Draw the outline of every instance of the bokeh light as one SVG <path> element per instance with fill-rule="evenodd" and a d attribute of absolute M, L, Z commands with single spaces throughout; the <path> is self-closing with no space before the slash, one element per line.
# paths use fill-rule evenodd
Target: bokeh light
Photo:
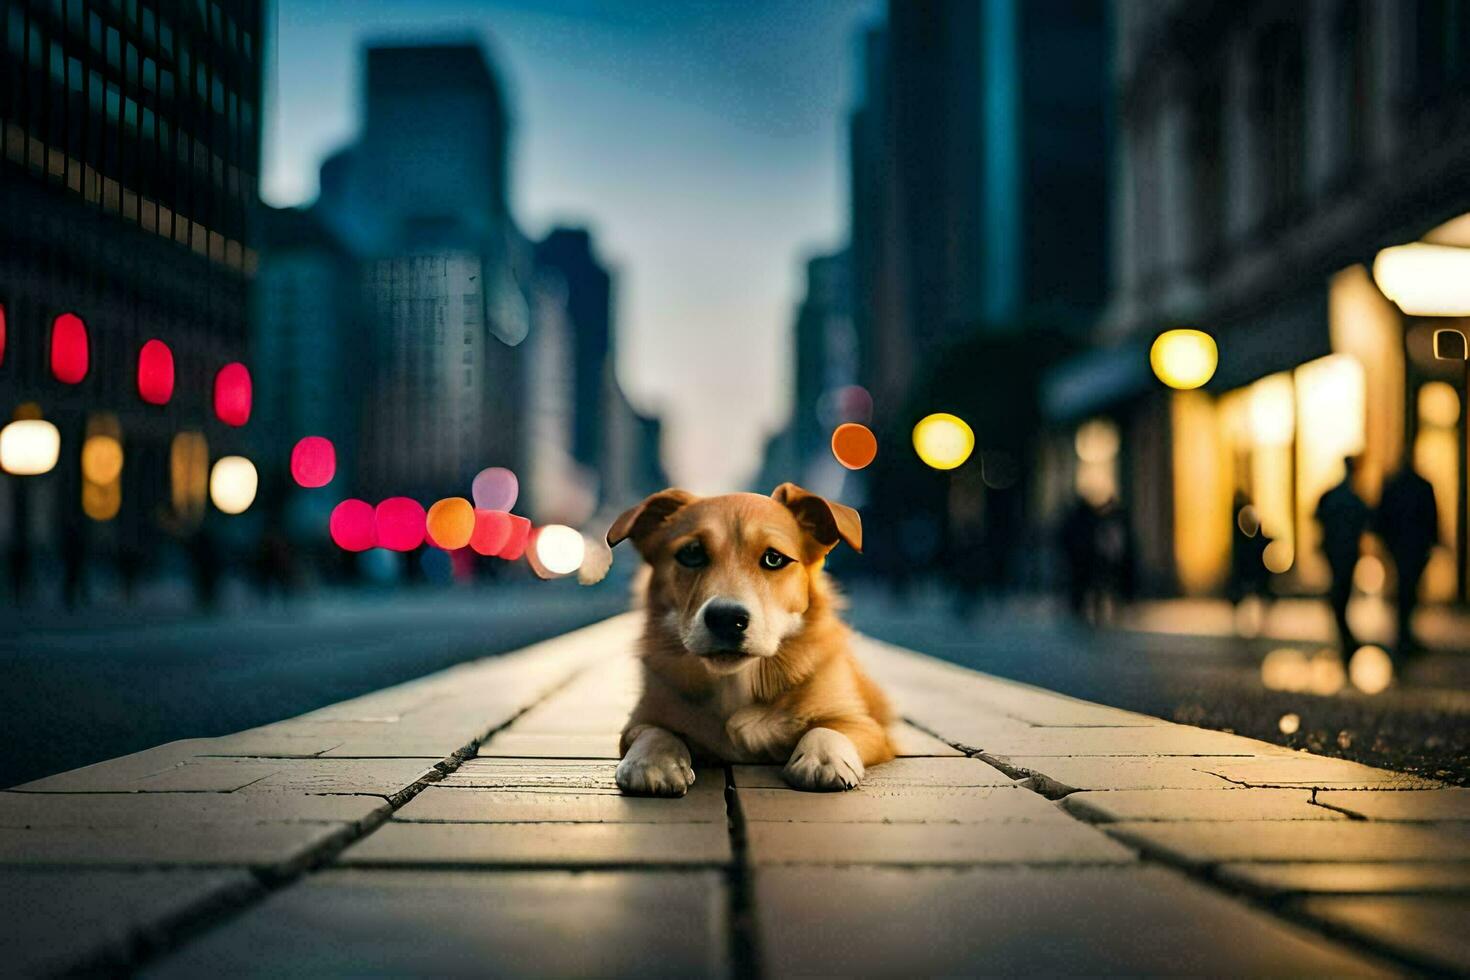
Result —
<path fill-rule="evenodd" d="M 1309 656 L 1301 650 L 1293 648 L 1279 648 L 1269 652 L 1261 663 L 1261 680 L 1266 689 L 1331 696 L 1341 690 L 1347 679 L 1341 659 L 1335 650 L 1324 648 Z"/>
<path fill-rule="evenodd" d="M 1336 650 L 1328 648 L 1319 649 L 1309 660 L 1310 672 L 1307 690 L 1311 693 L 1323 696 L 1333 695 L 1342 689 L 1347 681 L 1346 673 L 1341 659 Z"/>
<path fill-rule="evenodd" d="M 317 488 L 327 485 L 334 478 L 336 469 L 336 453 L 334 445 L 330 440 L 319 436 L 308 436 L 298 440 L 293 449 L 290 462 L 292 478 L 303 488 Z"/>
<path fill-rule="evenodd" d="M 1414 242 L 1378 251 L 1373 264 L 1373 277 L 1380 290 L 1405 313 L 1414 316 L 1470 316 L 1470 248 Z"/>
<path fill-rule="evenodd" d="M 1356 650 L 1348 662 L 1348 678 L 1352 685 L 1360 691 L 1369 695 L 1375 695 L 1387 689 L 1392 682 L 1394 673 L 1392 660 L 1388 653 L 1380 647 L 1373 645 L 1364 645 Z"/>
<path fill-rule="evenodd" d="M 217 509 L 226 514 L 237 515 L 247 510 L 254 501 L 258 488 L 258 474 L 255 466 L 248 458 L 232 455 L 221 457 L 213 466 L 210 478 L 210 497 Z"/>
<path fill-rule="evenodd" d="M 469 544 L 472 549 L 478 554 L 489 557 L 497 556 L 504 549 L 510 538 L 512 527 L 510 515 L 501 511 L 476 509 L 474 514 L 475 524 Z"/>
<path fill-rule="evenodd" d="M 1443 381 L 1432 381 L 1420 386 L 1417 397 L 1417 409 L 1421 423 L 1440 428 L 1452 428 L 1457 425 L 1460 413 L 1460 401 L 1458 393 L 1452 385 Z"/>
<path fill-rule="evenodd" d="M 252 410 L 253 394 L 251 375 L 245 365 L 238 362 L 231 362 L 220 369 L 215 378 L 213 400 L 216 416 L 225 424 L 237 427 L 244 426 L 248 421 Z"/>
<path fill-rule="evenodd" d="M 1385 566 L 1382 560 L 1374 555 L 1362 555 L 1354 567 L 1353 579 L 1355 586 L 1366 595 L 1377 595 L 1383 591 L 1387 575 Z"/>
<path fill-rule="evenodd" d="M 913 429 L 912 438 L 915 451 L 924 463 L 934 469 L 943 470 L 953 469 L 964 463 L 973 452 L 975 441 L 973 432 L 969 425 L 957 416 L 946 413 L 934 413 L 921 420 Z"/>
<path fill-rule="evenodd" d="M 1277 539 L 1270 542 L 1262 552 L 1262 562 L 1269 571 L 1275 574 L 1283 574 L 1291 568 L 1294 560 L 1294 549 L 1291 543 L 1283 539 Z"/>
<path fill-rule="evenodd" d="M 426 512 L 420 503 L 408 497 L 392 497 L 381 501 L 377 506 L 375 513 L 379 546 L 394 551 L 411 551 L 423 544 L 426 531 Z"/>
<path fill-rule="evenodd" d="M 117 480 L 122 470 L 124 461 L 123 449 L 118 439 L 108 434 L 97 434 L 87 438 L 83 445 L 81 456 L 81 471 L 86 480 L 99 485 L 109 484 Z"/>
<path fill-rule="evenodd" d="M 194 431 L 181 431 L 175 435 L 170 445 L 170 498 L 175 516 L 187 522 L 196 522 L 204 517 L 209 473 L 208 445 L 204 434 Z"/>
<path fill-rule="evenodd" d="M 1074 438 L 1074 449 L 1079 460 L 1085 463 L 1109 463 L 1117 457 L 1120 446 L 1120 437 L 1117 425 L 1109 419 L 1094 418 L 1079 426 Z"/>
<path fill-rule="evenodd" d="M 860 423 L 848 422 L 837 427 L 833 433 L 831 441 L 832 454 L 842 466 L 850 470 L 860 470 L 871 464 L 876 456 L 878 447 L 876 438 L 870 429 Z"/>
<path fill-rule="evenodd" d="M 157 339 L 150 339 L 140 348 L 137 371 L 137 385 L 139 396 L 145 403 L 164 406 L 171 398 L 175 384 L 175 365 L 172 351 L 166 343 Z"/>
<path fill-rule="evenodd" d="M 1150 364 L 1155 375 L 1169 387 L 1182 390 L 1195 389 L 1207 383 L 1214 374 L 1218 363 L 1218 350 L 1215 340 L 1208 334 L 1200 330 L 1182 328 L 1166 331 L 1157 337 L 1150 350 Z"/>
<path fill-rule="evenodd" d="M 457 550 L 470 544 L 476 525 L 475 510 L 468 500 L 458 497 L 440 499 L 429 508 L 426 520 L 426 531 L 429 542 L 436 547 L 449 551 Z"/>
<path fill-rule="evenodd" d="M 87 329 L 81 318 L 73 313 L 63 313 L 54 319 L 51 332 L 50 365 L 53 376 L 62 383 L 75 384 L 81 382 L 88 374 L 90 355 Z"/>
<path fill-rule="evenodd" d="M 541 527 L 535 534 L 534 551 L 538 562 L 545 570 L 553 575 L 568 575 L 579 569 L 585 556 L 585 543 L 581 533 L 566 525 L 552 524 Z"/>
<path fill-rule="evenodd" d="M 95 521 L 101 522 L 113 519 L 119 513 L 121 505 L 121 483 L 115 480 L 104 485 L 84 480 L 82 490 L 82 508 L 85 515 Z"/>
<path fill-rule="evenodd" d="M 1280 717 L 1278 724 L 1280 732 L 1287 735 L 1295 734 L 1300 728 L 1301 720 L 1298 714 L 1294 713 L 1286 713 Z"/>
<path fill-rule="evenodd" d="M 0 432 L 0 468 L 13 475 L 42 475 L 53 469 L 58 461 L 60 448 L 60 435 L 56 425 L 41 419 L 21 419 L 7 424 Z"/>
<path fill-rule="evenodd" d="M 510 512 L 518 497 L 519 485 L 517 477 L 511 470 L 501 467 L 489 467 L 477 474 L 472 483 L 472 496 L 475 507 L 487 510 Z"/>
<path fill-rule="evenodd" d="M 527 547 L 531 530 L 531 522 L 526 518 L 516 515 L 507 515 L 510 523 L 510 530 L 506 543 L 498 553 L 499 558 L 513 561 L 521 558 Z"/>
<path fill-rule="evenodd" d="M 338 547 L 350 552 L 363 552 L 376 546 L 377 540 L 375 511 L 372 505 L 360 499 L 348 498 L 337 504 L 330 515 L 329 527 L 332 540 Z"/>

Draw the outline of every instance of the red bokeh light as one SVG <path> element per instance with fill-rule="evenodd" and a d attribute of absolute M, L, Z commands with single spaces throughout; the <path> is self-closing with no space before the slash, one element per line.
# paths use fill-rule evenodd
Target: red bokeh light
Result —
<path fill-rule="evenodd" d="M 332 511 L 329 524 L 332 540 L 342 549 L 352 552 L 362 552 L 377 545 L 376 518 L 374 508 L 364 500 L 348 498 L 339 503 Z"/>
<path fill-rule="evenodd" d="M 175 382 L 175 368 L 172 352 L 167 344 L 157 339 L 151 339 L 142 346 L 139 354 L 137 374 L 137 383 L 139 395 L 144 402 L 155 405 L 164 405 L 171 399 Z"/>
<path fill-rule="evenodd" d="M 510 534 L 506 544 L 498 553 L 500 558 L 513 561 L 519 559 L 524 553 L 528 544 L 532 526 L 531 521 L 527 518 L 516 515 L 508 515 L 511 526 Z"/>
<path fill-rule="evenodd" d="M 50 364 L 53 376 L 62 383 L 75 384 L 81 382 L 87 375 L 89 367 L 89 343 L 87 329 L 80 317 L 73 313 L 63 313 L 54 319 L 51 335 Z"/>
<path fill-rule="evenodd" d="M 484 556 L 496 556 L 506 545 L 509 540 L 512 529 L 511 516 L 501 511 L 476 509 L 475 514 L 475 527 L 470 540 L 470 547 L 477 553 Z"/>
<path fill-rule="evenodd" d="M 292 477 L 301 486 L 307 488 L 318 488 L 326 485 L 335 477 L 336 457 L 334 444 L 328 439 L 318 436 L 307 436 L 298 441 L 292 451 L 290 465 Z"/>
<path fill-rule="evenodd" d="M 247 424 L 251 413 L 253 393 L 251 376 L 246 366 L 238 362 L 231 362 L 220 369 L 215 378 L 214 391 L 214 409 L 217 416 L 225 424 L 238 427 Z"/>
<path fill-rule="evenodd" d="M 423 544 L 426 531 L 426 512 L 422 505 L 408 497 L 392 497 L 379 502 L 376 511 L 376 520 L 379 546 L 395 551 L 411 551 Z"/>

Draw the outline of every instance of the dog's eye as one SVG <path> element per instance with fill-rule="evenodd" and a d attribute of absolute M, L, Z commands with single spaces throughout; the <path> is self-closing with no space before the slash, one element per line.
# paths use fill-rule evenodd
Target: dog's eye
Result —
<path fill-rule="evenodd" d="M 762 567 L 769 570 L 776 570 L 784 567 L 792 561 L 792 559 L 772 548 L 768 548 L 762 556 L 761 561 Z"/>
<path fill-rule="evenodd" d="M 702 545 L 697 541 L 690 541 L 681 547 L 675 554 L 675 560 L 684 567 L 697 568 L 705 566 L 709 561 Z"/>

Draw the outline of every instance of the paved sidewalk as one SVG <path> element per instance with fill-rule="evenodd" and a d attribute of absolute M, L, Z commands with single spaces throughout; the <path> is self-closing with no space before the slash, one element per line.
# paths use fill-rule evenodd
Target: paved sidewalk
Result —
<path fill-rule="evenodd" d="M 1470 792 L 1064 697 L 865 640 L 859 653 L 903 709 L 902 758 L 872 770 L 860 790 L 830 796 L 787 790 L 773 766 L 703 770 L 684 800 L 625 799 L 613 785 L 617 732 L 636 693 L 632 617 L 623 616 L 504 657 L 482 660 L 286 721 L 225 737 L 172 743 L 0 792 L 0 962 L 20 973 L 137 968 L 147 976 L 364 974 L 713 975 L 1060 973 L 1360 974 L 1470 969 Z"/>

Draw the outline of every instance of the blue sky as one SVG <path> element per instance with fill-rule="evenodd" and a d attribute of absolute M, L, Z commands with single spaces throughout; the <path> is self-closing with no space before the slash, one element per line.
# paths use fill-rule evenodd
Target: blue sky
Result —
<path fill-rule="evenodd" d="M 556 223 L 586 224 L 618 276 L 619 376 L 635 404 L 665 418 L 665 460 L 675 481 L 702 490 L 732 489 L 756 466 L 763 437 L 789 413 L 789 329 L 807 255 L 841 245 L 847 230 L 846 118 L 856 92 L 858 32 L 879 16 L 879 0 L 396 0 L 280 0 L 270 8 L 275 42 L 269 67 L 263 196 L 272 205 L 305 204 L 316 196 L 318 164 L 356 133 L 360 46 L 372 40 L 479 37 L 507 83 L 515 123 L 511 165 L 513 207 L 526 232 L 537 237 Z"/>

